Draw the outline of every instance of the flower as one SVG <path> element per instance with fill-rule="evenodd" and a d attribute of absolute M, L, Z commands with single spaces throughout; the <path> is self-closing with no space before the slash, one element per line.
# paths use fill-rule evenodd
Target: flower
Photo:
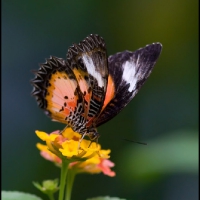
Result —
<path fill-rule="evenodd" d="M 60 131 L 55 131 L 49 134 L 46 133 L 41 131 L 36 131 L 37 136 L 42 140 L 46 142 L 48 150 L 59 157 L 61 159 L 66 159 L 76 161 L 85 160 L 91 157 L 93 157 L 94 154 L 98 153 L 100 149 L 100 145 L 94 142 L 85 139 L 81 139 L 81 135 L 73 131 L 71 128 L 67 127 L 63 131 L 59 132 Z"/>
<path fill-rule="evenodd" d="M 44 144 L 37 143 L 36 145 L 37 147 L 40 151 L 40 155 L 45 158 L 45 159 L 55 163 L 56 165 L 60 166 L 62 162 L 62 160 L 57 156 L 50 151 L 48 149 L 47 145 L 42 145 Z"/>
<path fill-rule="evenodd" d="M 105 158 L 102 158 L 98 156 L 94 156 L 94 157 L 85 161 L 81 162 L 74 162 L 70 163 L 69 168 L 69 169 L 74 170 L 78 173 L 87 173 L 94 174 L 101 173 L 101 172 L 105 175 L 107 175 L 111 177 L 115 176 L 115 172 L 110 169 L 110 168 L 114 166 L 114 163 L 109 160 Z"/>
<path fill-rule="evenodd" d="M 67 127 L 62 131 L 55 131 L 49 134 L 41 131 L 36 131 L 37 136 L 42 140 L 46 142 L 46 145 L 38 143 L 36 146 L 40 151 L 41 156 L 50 161 L 55 163 L 57 166 L 61 166 L 63 159 L 71 160 L 70 166 L 69 164 L 69 169 L 74 170 L 78 173 L 82 173 L 84 172 L 93 174 L 102 172 L 106 175 L 111 176 L 115 176 L 115 172 L 114 172 L 109 169 L 115 165 L 109 159 L 110 150 L 103 150 L 100 145 L 95 142 L 91 142 L 90 140 L 82 139 L 81 141 L 81 134 L 74 132 L 71 128 Z"/>

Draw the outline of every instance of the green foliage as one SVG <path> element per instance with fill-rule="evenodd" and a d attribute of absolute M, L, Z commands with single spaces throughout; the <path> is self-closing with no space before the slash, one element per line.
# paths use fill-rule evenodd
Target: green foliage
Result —
<path fill-rule="evenodd" d="M 1 192 L 2 198 L 2 200 L 43 200 L 39 197 L 38 197 L 35 195 L 22 192 L 14 191 L 3 191 Z"/>
<path fill-rule="evenodd" d="M 198 136 L 197 132 L 191 131 L 176 131 L 178 132 L 173 132 L 165 134 L 165 135 L 155 139 L 147 141 L 147 146 L 136 145 L 134 149 L 132 145 L 126 148 L 122 153 L 122 162 L 126 172 L 126 178 L 128 179 L 132 178 L 142 180 L 140 179 L 146 180 L 154 178 L 161 177 L 168 174 L 173 173 L 193 173 L 198 174 Z"/>
<path fill-rule="evenodd" d="M 54 179 L 56 180 L 46 180 L 42 182 L 42 184 L 37 183 L 39 182 L 33 182 L 33 185 L 38 189 L 45 194 L 51 195 L 57 191 L 58 191 L 59 187 L 58 186 L 58 179 Z"/>

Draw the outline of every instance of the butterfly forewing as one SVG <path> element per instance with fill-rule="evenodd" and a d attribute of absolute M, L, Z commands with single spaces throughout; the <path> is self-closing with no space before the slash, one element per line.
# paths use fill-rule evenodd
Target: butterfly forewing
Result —
<path fill-rule="evenodd" d="M 160 43 L 154 43 L 149 45 L 134 52 L 126 51 L 118 53 L 109 57 L 108 60 L 109 72 L 109 76 L 108 80 L 109 80 L 107 91 L 112 91 L 106 93 L 105 100 L 107 99 L 104 104 L 103 108 L 100 115 L 96 121 L 95 125 L 98 126 L 106 122 L 111 119 L 119 113 L 133 98 L 137 93 L 146 80 L 150 74 L 161 52 L 162 46 Z"/>
<path fill-rule="evenodd" d="M 69 48 L 67 55 L 67 60 L 76 78 L 80 88 L 84 101 L 85 112 L 84 115 L 87 120 L 86 127 L 90 127 L 93 121 L 99 114 L 102 108 L 105 97 L 107 87 L 108 75 L 107 57 L 106 52 L 104 40 L 100 37 L 96 35 L 91 35 L 77 45 L 76 44 Z"/>

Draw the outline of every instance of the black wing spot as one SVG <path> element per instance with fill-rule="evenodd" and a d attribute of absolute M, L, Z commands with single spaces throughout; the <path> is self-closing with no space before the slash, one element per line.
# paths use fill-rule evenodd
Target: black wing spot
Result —
<path fill-rule="evenodd" d="M 78 64 L 82 70 L 83 69 L 85 72 L 86 68 L 83 62 L 82 58 L 79 58 L 78 60 Z"/>
<path fill-rule="evenodd" d="M 84 78 L 87 82 L 89 79 L 89 77 L 88 76 L 84 76 Z"/>
<path fill-rule="evenodd" d="M 90 86 L 88 89 L 88 93 L 89 93 L 93 90 L 92 89 Z"/>
<path fill-rule="evenodd" d="M 70 78 L 68 79 L 73 79 L 75 78 L 71 75 L 67 76 Z"/>
<path fill-rule="evenodd" d="M 59 112 L 64 111 L 64 107 L 62 105 L 62 107 L 59 111 Z"/>
<path fill-rule="evenodd" d="M 79 79 L 82 80 L 82 76 L 80 75 L 79 74 Z"/>

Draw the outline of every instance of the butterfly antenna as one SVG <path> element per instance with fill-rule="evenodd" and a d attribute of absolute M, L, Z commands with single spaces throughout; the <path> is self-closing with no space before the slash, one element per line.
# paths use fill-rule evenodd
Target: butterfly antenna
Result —
<path fill-rule="evenodd" d="M 125 138 L 123 138 L 123 140 L 135 143 L 145 145 L 147 145 L 147 143 L 141 142 L 136 141 L 127 139 Z"/>

